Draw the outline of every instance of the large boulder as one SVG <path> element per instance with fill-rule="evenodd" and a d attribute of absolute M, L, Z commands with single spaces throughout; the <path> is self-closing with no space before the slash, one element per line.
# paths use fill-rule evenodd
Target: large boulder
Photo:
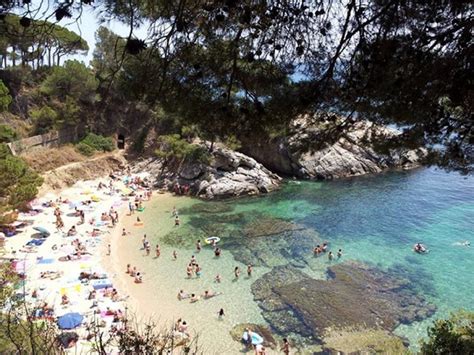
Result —
<path fill-rule="evenodd" d="M 271 172 L 258 162 L 244 154 L 228 149 L 223 146 L 218 146 L 212 150 L 209 163 L 193 161 L 187 161 L 176 170 L 164 169 L 159 159 L 155 158 L 146 159 L 135 164 L 135 171 L 144 171 L 149 172 L 151 176 L 156 178 L 156 185 L 166 187 L 173 191 L 177 185 L 181 186 L 186 185 L 190 187 L 189 191 L 194 195 L 209 200 L 236 197 L 247 195 L 256 195 L 273 191 L 279 188 L 282 180 L 279 176 Z"/>
<path fill-rule="evenodd" d="M 308 179 L 331 179 L 368 174 L 378 173 L 389 168 L 402 168 L 406 169 L 419 166 L 427 151 L 421 148 L 415 149 L 390 149 L 383 153 L 376 147 L 381 137 L 385 139 L 395 137 L 402 132 L 365 121 L 358 122 L 340 130 L 336 127 L 341 118 L 333 114 L 325 113 L 319 113 L 315 115 L 299 117 L 291 122 L 287 135 L 266 140 L 261 137 L 249 137 L 243 139 L 244 143 L 241 150 L 274 171 L 285 175 Z"/>

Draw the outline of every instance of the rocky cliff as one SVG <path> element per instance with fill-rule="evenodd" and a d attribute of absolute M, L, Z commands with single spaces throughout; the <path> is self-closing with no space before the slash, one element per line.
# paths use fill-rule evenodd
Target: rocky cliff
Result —
<path fill-rule="evenodd" d="M 189 186 L 191 194 L 206 199 L 214 199 L 234 197 L 246 195 L 255 195 L 270 192 L 278 188 L 281 182 L 281 178 L 267 169 L 255 160 L 241 153 L 230 150 L 223 147 L 217 147 L 211 153 L 210 161 L 208 164 L 197 162 L 187 162 L 176 171 L 162 171 L 161 161 L 155 158 L 151 158 L 143 161 L 135 165 L 134 171 L 149 171 L 156 179 L 156 183 L 171 190 L 178 184 L 180 186 Z"/>
<path fill-rule="evenodd" d="M 321 113 L 311 117 L 307 116 L 292 120 L 287 135 L 265 140 L 258 138 L 245 139 L 241 151 L 251 156 L 271 170 L 284 175 L 293 176 L 304 179 L 331 179 L 375 173 L 391 168 L 400 168 L 407 169 L 416 167 L 426 155 L 426 149 L 391 149 L 384 153 L 380 153 L 376 148 L 376 144 L 382 139 L 389 139 L 397 136 L 401 132 L 364 121 L 358 122 L 339 132 L 335 122 L 341 119 L 337 115 L 326 113 Z"/>

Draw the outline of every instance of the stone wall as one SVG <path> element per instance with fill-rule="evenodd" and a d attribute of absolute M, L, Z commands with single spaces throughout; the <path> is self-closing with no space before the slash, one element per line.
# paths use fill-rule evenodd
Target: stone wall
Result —
<path fill-rule="evenodd" d="M 63 144 L 74 142 L 78 140 L 79 135 L 78 131 L 74 128 L 70 128 L 57 131 L 52 131 L 42 135 L 38 135 L 18 140 L 7 144 L 9 148 L 13 155 L 18 155 L 22 153 L 30 151 L 34 149 L 45 147 L 57 147 Z"/>

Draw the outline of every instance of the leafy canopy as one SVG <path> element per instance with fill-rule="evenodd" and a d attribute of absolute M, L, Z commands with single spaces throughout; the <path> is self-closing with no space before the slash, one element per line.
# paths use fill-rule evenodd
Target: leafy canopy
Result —
<path fill-rule="evenodd" d="M 437 320 L 428 330 L 428 339 L 421 342 L 421 354 L 426 355 L 455 354 L 470 354 L 474 353 L 474 313 L 465 311 L 461 311 L 451 315 L 450 319 L 442 320 Z"/>
<path fill-rule="evenodd" d="M 47 95 L 54 96 L 65 102 L 67 96 L 84 103 L 94 103 L 96 96 L 96 91 L 98 83 L 91 71 L 82 63 L 76 60 L 69 60 L 64 63 L 64 66 L 57 66 L 53 68 L 51 73 L 43 82 L 41 86 L 41 92 Z"/>
<path fill-rule="evenodd" d="M 42 179 L 36 172 L 29 168 L 25 161 L 18 157 L 11 155 L 7 146 L 3 142 L 0 146 L 0 199 L 2 202 L 0 209 L 0 220 L 4 212 L 13 209 L 24 209 L 29 201 L 33 200 L 37 193 L 38 188 L 42 183 Z"/>

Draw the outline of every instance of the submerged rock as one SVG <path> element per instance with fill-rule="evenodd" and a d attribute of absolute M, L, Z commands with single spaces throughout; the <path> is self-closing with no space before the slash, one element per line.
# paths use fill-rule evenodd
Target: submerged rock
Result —
<path fill-rule="evenodd" d="M 268 236 L 280 234 L 293 231 L 298 229 L 295 223 L 283 220 L 278 218 L 266 217 L 262 216 L 261 218 L 258 218 L 246 224 L 243 229 L 243 234 L 247 237 L 251 238 Z"/>
<path fill-rule="evenodd" d="M 383 330 L 375 330 L 365 329 L 361 330 L 349 329 L 339 329 L 337 330 L 329 330 L 324 336 L 324 351 L 327 353 L 359 354 L 372 353 L 395 354 L 401 354 L 406 353 L 407 349 L 402 339 Z"/>
<path fill-rule="evenodd" d="M 291 311 L 290 322 L 298 321 L 294 332 L 301 334 L 307 334 L 316 340 L 321 342 L 325 333 L 331 329 L 351 328 L 356 329 L 382 329 L 390 332 L 401 323 L 410 323 L 431 316 L 437 309 L 412 288 L 409 281 L 392 275 L 378 269 L 357 263 L 343 263 L 328 268 L 329 280 L 316 280 L 291 267 L 276 268 L 271 272 L 266 274 L 252 285 L 252 291 L 256 300 L 263 310 L 264 316 L 275 329 L 285 329 L 286 319 L 281 317 L 285 310 Z"/>
<path fill-rule="evenodd" d="M 286 175 L 307 179 L 331 179 L 368 174 L 378 173 L 388 168 L 412 168 L 420 165 L 422 159 L 426 157 L 427 152 L 424 148 L 412 149 L 401 148 L 395 149 L 381 149 L 379 142 L 397 137 L 401 132 L 365 121 L 358 122 L 346 128 L 340 129 L 336 122 L 341 123 L 341 117 L 330 113 L 319 113 L 313 116 L 303 116 L 292 121 L 289 127 L 287 135 L 262 141 L 262 136 L 243 138 L 244 142 L 241 150 L 274 171 Z"/>

